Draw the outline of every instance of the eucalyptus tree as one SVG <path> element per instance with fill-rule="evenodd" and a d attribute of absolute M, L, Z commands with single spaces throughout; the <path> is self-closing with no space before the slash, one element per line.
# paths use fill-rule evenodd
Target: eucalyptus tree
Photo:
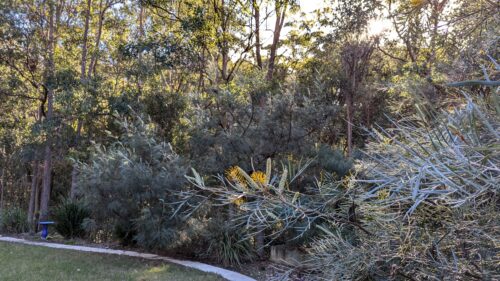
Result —
<path fill-rule="evenodd" d="M 2 46 L 0 58 L 1 62 L 10 72 L 14 74 L 19 84 L 28 90 L 22 97 L 39 102 L 36 120 L 46 128 L 50 130 L 54 123 L 54 116 L 55 62 L 56 41 L 61 22 L 61 17 L 65 10 L 64 3 L 51 1 L 43 2 L 35 2 L 17 1 L 7 6 L 3 7 L 5 30 L 2 37 Z M 41 218 L 47 217 L 50 196 L 52 169 L 52 149 L 53 141 L 50 133 L 46 134 L 43 156 L 43 179 L 40 203 Z M 8 95 L 15 95 L 10 88 L 6 91 Z"/>

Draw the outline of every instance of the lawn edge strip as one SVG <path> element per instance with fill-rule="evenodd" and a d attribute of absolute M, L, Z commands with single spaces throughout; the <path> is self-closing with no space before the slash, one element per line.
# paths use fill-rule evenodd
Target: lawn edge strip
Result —
<path fill-rule="evenodd" d="M 11 237 L 1 236 L 0 234 L 0 241 L 5 242 L 15 243 L 36 246 L 49 247 L 47 248 L 70 250 L 85 252 L 104 254 L 108 254 L 141 258 L 151 260 L 159 260 L 179 265 L 204 272 L 216 274 L 230 281 L 256 281 L 256 280 L 240 273 L 195 261 L 181 260 L 149 253 L 143 253 L 132 251 L 109 249 L 95 247 L 68 245 L 56 243 L 28 241 L 28 240 Z"/>

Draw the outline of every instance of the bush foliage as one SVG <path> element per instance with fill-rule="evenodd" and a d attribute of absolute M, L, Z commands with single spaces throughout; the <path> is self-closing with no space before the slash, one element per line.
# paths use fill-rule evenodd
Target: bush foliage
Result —
<path fill-rule="evenodd" d="M 29 231 L 29 225 L 27 220 L 27 216 L 26 212 L 22 209 L 17 207 L 12 207 L 1 210 L 0 215 L 0 232 L 11 233 L 23 233 Z"/>
<path fill-rule="evenodd" d="M 134 121 L 125 121 L 119 124 L 123 130 L 123 135 L 112 145 L 108 147 L 96 146 L 88 164 L 81 164 L 79 181 L 78 186 L 80 194 L 89 202 L 93 218 L 105 236 L 113 234 L 125 244 L 136 243 L 149 247 L 156 245 L 161 247 L 175 240 L 170 229 L 175 222 L 175 218 L 171 218 L 172 210 L 167 203 L 173 190 L 180 190 L 185 181 L 184 177 L 185 165 L 182 159 L 172 151 L 171 146 L 167 143 L 156 140 L 153 134 L 151 124 L 145 123 L 142 119 L 137 117 Z"/>
<path fill-rule="evenodd" d="M 83 238 L 86 233 L 84 225 L 85 220 L 90 218 L 91 213 L 87 206 L 83 202 L 69 200 L 67 199 L 60 204 L 53 212 L 52 217 L 56 223 L 55 228 L 57 232 L 67 239 L 78 238 Z"/>
<path fill-rule="evenodd" d="M 327 177 L 299 191 L 290 190 L 292 183 L 304 174 L 308 165 L 295 169 L 284 164 L 282 172 L 274 177 L 270 159 L 262 181 L 257 181 L 240 168 L 236 172 L 219 177 L 219 183 L 207 182 L 195 170 L 189 179 L 195 188 L 184 194 L 184 200 L 206 204 L 200 197 L 237 210 L 232 219 L 233 224 L 248 231 L 245 239 L 250 240 L 259 233 L 265 233 L 270 244 L 292 233 L 291 239 L 310 237 L 302 242 L 311 256 L 301 269 L 307 271 L 312 281 L 321 278 L 337 280 L 403 280 L 411 278 L 415 280 L 442 279 L 451 276 L 458 279 L 477 278 L 492 280 L 497 275 L 499 226 L 498 205 L 498 184 L 500 176 L 498 146 L 500 121 L 494 110 L 469 100 L 467 104 L 451 113 L 446 112 L 435 115 L 432 122 L 425 118 L 418 117 L 394 124 L 394 128 L 373 132 L 373 141 L 367 146 L 366 154 L 357 166 L 357 173 L 343 178 Z"/>

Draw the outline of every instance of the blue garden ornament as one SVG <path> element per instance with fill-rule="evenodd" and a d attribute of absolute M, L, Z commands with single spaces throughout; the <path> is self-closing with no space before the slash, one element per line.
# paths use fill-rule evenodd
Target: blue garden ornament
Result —
<path fill-rule="evenodd" d="M 52 221 L 40 221 L 39 224 L 42 228 L 41 237 L 42 239 L 46 240 L 46 239 L 48 235 L 48 226 L 54 224 L 54 222 Z"/>

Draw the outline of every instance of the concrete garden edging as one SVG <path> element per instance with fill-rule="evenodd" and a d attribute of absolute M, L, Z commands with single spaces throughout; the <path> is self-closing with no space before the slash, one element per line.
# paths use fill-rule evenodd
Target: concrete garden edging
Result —
<path fill-rule="evenodd" d="M 159 260 L 183 266 L 204 272 L 217 274 L 230 281 L 256 281 L 255 279 L 239 273 L 210 265 L 194 261 L 182 260 L 161 256 L 155 254 L 141 253 L 133 251 L 117 250 L 93 247 L 69 245 L 55 243 L 28 241 L 28 240 L 10 237 L 0 236 L 0 241 L 23 244 L 28 245 L 39 246 L 57 249 L 73 250 L 78 251 L 105 254 L 110 254 L 142 258 L 150 260 Z"/>

